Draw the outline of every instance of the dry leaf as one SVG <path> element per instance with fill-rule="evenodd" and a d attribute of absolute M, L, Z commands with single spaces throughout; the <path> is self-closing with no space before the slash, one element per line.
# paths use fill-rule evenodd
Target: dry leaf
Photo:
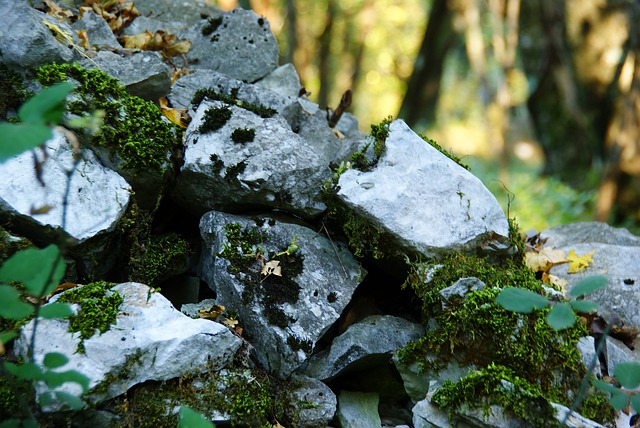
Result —
<path fill-rule="evenodd" d="M 83 29 L 84 30 L 77 30 L 76 32 L 81 41 L 80 46 L 87 50 L 88 50 L 92 47 L 91 46 L 89 42 L 87 31 Z"/>
<path fill-rule="evenodd" d="M 56 40 L 60 43 L 66 45 L 64 46 L 70 47 L 74 46 L 73 40 L 70 34 L 63 30 L 55 24 L 52 23 L 45 19 L 40 20 L 47 26 L 54 36 Z"/>
<path fill-rule="evenodd" d="M 528 267 L 534 272 L 542 271 L 545 272 L 549 270 L 553 265 L 566 262 L 567 260 L 565 252 L 559 249 L 555 249 L 548 247 L 544 247 L 538 250 L 534 249 L 530 251 L 525 252 L 525 261 Z"/>
<path fill-rule="evenodd" d="M 154 34 L 145 29 L 145 32 L 130 36 L 123 36 L 124 47 L 128 49 L 135 49 L 157 51 L 162 51 L 169 57 L 187 53 L 191 46 L 191 41 L 184 39 L 178 39 L 176 35 L 158 29 Z"/>
<path fill-rule="evenodd" d="M 570 250 L 567 259 L 571 262 L 567 273 L 576 273 L 581 271 L 590 265 L 593 261 L 592 255 L 597 251 L 594 250 L 579 257 L 574 250 Z"/>
<path fill-rule="evenodd" d="M 207 309 L 202 309 L 198 310 L 198 314 L 200 318 L 208 319 L 210 320 L 214 320 L 218 318 L 225 310 L 225 307 L 221 305 L 214 305 Z"/>
<path fill-rule="evenodd" d="M 48 204 L 36 208 L 32 206 L 30 209 L 30 214 L 33 215 L 40 215 L 48 213 L 53 207 L 53 206 L 52 206 Z"/>
<path fill-rule="evenodd" d="M 64 291 L 69 289 L 74 288 L 79 286 L 79 284 L 69 282 L 65 282 L 65 283 L 59 285 L 50 293 L 43 299 L 45 303 L 49 301 L 51 297 Z"/>
<path fill-rule="evenodd" d="M 183 128 L 187 127 L 191 119 L 188 113 L 188 109 L 174 109 L 168 106 L 168 100 L 165 98 L 160 98 L 159 102 L 162 114 L 175 124 Z"/>
<path fill-rule="evenodd" d="M 281 273 L 281 268 L 279 265 L 280 261 L 276 260 L 272 260 L 266 263 L 265 263 L 261 271 L 261 274 L 267 276 L 271 275 L 282 276 Z"/>
<path fill-rule="evenodd" d="M 73 12 L 69 10 L 61 8 L 59 5 L 51 0 L 45 0 L 44 2 L 48 9 L 47 14 L 53 17 L 59 21 L 65 21 L 74 16 Z"/>
<path fill-rule="evenodd" d="M 542 277 L 542 281 L 547 284 L 554 285 L 561 288 L 561 289 L 565 290 L 569 282 L 555 275 L 550 274 L 546 272 L 543 272 Z"/>

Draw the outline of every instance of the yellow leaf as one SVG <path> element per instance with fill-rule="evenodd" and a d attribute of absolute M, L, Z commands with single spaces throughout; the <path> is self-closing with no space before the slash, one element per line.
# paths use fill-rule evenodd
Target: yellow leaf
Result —
<path fill-rule="evenodd" d="M 579 257 L 574 250 L 570 250 L 567 259 L 571 262 L 567 273 L 576 273 L 581 271 L 587 267 L 593 262 L 593 255 L 596 251 L 594 250 Z"/>
<path fill-rule="evenodd" d="M 84 30 L 80 30 L 76 31 L 77 34 L 81 41 L 80 46 L 84 48 L 85 50 L 89 50 L 91 47 L 89 43 L 88 35 L 86 30 L 82 29 Z"/>
<path fill-rule="evenodd" d="M 188 109 L 174 109 L 168 106 L 168 100 L 165 98 L 160 98 L 159 102 L 162 114 L 175 124 L 183 128 L 187 127 L 191 119 L 188 113 Z"/>
<path fill-rule="evenodd" d="M 553 265 L 566 262 L 567 261 L 565 252 L 559 249 L 555 249 L 547 247 L 543 247 L 538 251 L 534 250 L 525 252 L 525 262 L 530 269 L 534 272 L 542 271 L 545 272 L 549 270 Z"/>
<path fill-rule="evenodd" d="M 65 45 L 65 46 L 69 47 L 73 46 L 73 40 L 70 34 L 63 30 L 55 24 L 52 23 L 45 19 L 40 20 L 47 26 L 54 36 L 56 40 L 60 43 Z"/>
<path fill-rule="evenodd" d="M 146 29 L 144 33 L 140 33 L 132 36 L 123 36 L 124 46 L 127 49 L 139 49 L 144 50 L 152 39 L 153 39 L 153 35 Z"/>
<path fill-rule="evenodd" d="M 542 277 L 542 279 L 543 283 L 544 283 L 557 286 L 564 290 L 568 284 L 568 281 L 565 280 L 555 275 L 549 274 L 547 272 L 543 272 Z"/>
<path fill-rule="evenodd" d="M 50 0 L 43 1 L 48 8 L 47 14 L 53 17 L 59 21 L 65 21 L 70 18 L 74 16 L 73 12 L 62 8 L 56 3 Z"/>
<path fill-rule="evenodd" d="M 238 323 L 238 320 L 234 319 L 227 318 L 223 320 L 223 324 L 224 324 L 231 328 L 235 328 Z"/>
<path fill-rule="evenodd" d="M 225 310 L 225 307 L 221 305 L 213 305 L 213 306 L 207 309 L 202 309 L 198 310 L 198 314 L 200 318 L 208 319 L 213 320 L 217 319 Z"/>

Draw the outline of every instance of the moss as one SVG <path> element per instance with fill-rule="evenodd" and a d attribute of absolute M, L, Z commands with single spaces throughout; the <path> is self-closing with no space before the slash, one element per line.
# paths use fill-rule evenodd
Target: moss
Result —
<path fill-rule="evenodd" d="M 5 420 L 11 417 L 16 417 L 17 414 L 20 408 L 20 404 L 17 395 L 16 386 L 15 382 L 10 381 L 8 377 L 10 375 L 4 373 L 0 373 L 0 420 Z"/>
<path fill-rule="evenodd" d="M 227 107 L 223 107 L 221 108 L 210 108 L 205 111 L 204 115 L 203 122 L 198 128 L 198 132 L 202 133 L 206 133 L 215 131 L 223 127 L 226 123 L 232 116 L 232 111 Z"/>
<path fill-rule="evenodd" d="M 255 128 L 246 128 L 242 129 L 238 128 L 233 131 L 231 135 L 232 141 L 237 144 L 241 144 L 250 142 L 254 141 L 255 135 Z"/>
<path fill-rule="evenodd" d="M 243 173 L 246 167 L 246 161 L 242 161 L 238 163 L 229 167 L 227 167 L 224 179 L 228 182 L 238 181 L 238 180 L 237 176 Z"/>
<path fill-rule="evenodd" d="M 151 236 L 148 240 L 143 250 L 136 255 L 131 255 L 130 266 L 134 269 L 129 280 L 143 283 L 152 287 L 155 286 L 169 274 L 173 273 L 187 265 L 190 252 L 190 247 L 187 241 L 175 233 L 162 235 Z"/>
<path fill-rule="evenodd" d="M 382 155 L 386 149 L 385 143 L 387 138 L 389 134 L 389 126 L 393 120 L 392 116 L 388 116 L 388 117 L 384 119 L 378 124 L 371 124 L 371 135 L 373 139 L 373 152 L 376 163 Z"/>
<path fill-rule="evenodd" d="M 330 303 L 334 303 L 337 299 L 337 295 L 336 292 L 330 292 L 327 297 L 327 301 Z"/>
<path fill-rule="evenodd" d="M 216 31 L 223 21 L 223 18 L 221 16 L 214 18 L 210 18 L 212 17 L 207 18 L 207 22 L 203 27 L 201 31 L 201 32 L 203 36 L 207 36 L 211 34 Z"/>
<path fill-rule="evenodd" d="M 77 352 L 84 353 L 84 340 L 93 337 L 97 331 L 101 334 L 109 330 L 111 325 L 115 323 L 118 311 L 123 299 L 118 293 L 110 290 L 115 284 L 103 281 L 99 281 L 85 285 L 81 287 L 69 290 L 63 293 L 58 301 L 62 302 L 79 304 L 80 308 L 77 314 L 70 317 L 69 332 L 79 332 L 81 340 L 78 346 Z"/>
<path fill-rule="evenodd" d="M 494 261 L 478 256 L 455 253 L 439 261 L 413 263 L 404 286 L 412 288 L 423 303 L 423 317 L 435 321 L 423 338 L 410 342 L 397 356 L 406 364 L 417 362 L 421 369 L 436 372 L 446 367 L 449 362 L 455 361 L 464 366 L 474 366 L 479 370 L 449 386 L 442 394 L 453 394 L 454 398 L 441 400 L 442 405 L 458 408 L 465 399 L 471 399 L 464 404 L 473 406 L 480 402 L 485 409 L 496 400 L 503 400 L 500 395 L 494 397 L 498 373 L 508 373 L 507 380 L 530 392 L 537 392 L 531 402 L 536 402 L 538 396 L 567 406 L 571 406 L 570 396 L 578 391 L 582 379 L 587 373 L 576 345 L 580 338 L 588 334 L 582 323 L 556 333 L 545 320 L 549 309 L 523 314 L 506 311 L 494 301 L 501 288 L 511 286 L 524 288 L 542 294 L 542 285 L 519 257 L 503 257 Z M 487 285 L 484 289 L 470 293 L 464 298 L 454 298 L 444 302 L 439 292 L 464 277 L 477 277 Z M 516 404 L 512 403 L 506 409 L 512 412 L 519 411 Z M 600 420 L 606 419 L 610 415 L 600 412 Z M 547 417 L 545 412 L 530 417 Z M 512 400 L 517 401 L 523 398 L 515 396 Z"/>
<path fill-rule="evenodd" d="M 297 351 L 301 350 L 307 354 L 310 355 L 312 351 L 313 345 L 310 340 L 301 339 L 298 337 L 290 334 L 287 338 L 287 343 L 293 351 Z"/>
<path fill-rule="evenodd" d="M 470 170 L 469 166 L 462 162 L 461 158 L 455 155 L 451 152 L 445 149 L 439 145 L 436 141 L 425 136 L 421 134 L 418 134 L 422 139 L 436 149 L 459 165 L 467 170 Z"/>
<path fill-rule="evenodd" d="M 191 101 L 192 105 L 197 106 L 206 98 L 212 100 L 216 100 L 221 101 L 227 104 L 236 106 L 252 112 L 263 118 L 269 118 L 274 116 L 277 112 L 276 110 L 265 106 L 244 101 L 237 98 L 237 89 L 231 91 L 231 95 L 227 95 L 219 92 L 212 88 L 203 88 L 196 91 Z"/>
<path fill-rule="evenodd" d="M 21 104 L 25 102 L 29 95 L 24 86 L 23 81 L 19 74 L 8 69 L 4 64 L 0 63 L 0 120 L 7 119 L 7 113 L 11 110 L 17 110 Z"/>
<path fill-rule="evenodd" d="M 212 163 L 212 170 L 214 174 L 218 174 L 223 170 L 225 166 L 224 163 L 217 154 L 210 154 L 210 159 Z"/>
<path fill-rule="evenodd" d="M 164 172 L 168 164 L 167 159 L 173 147 L 180 144 L 179 134 L 177 127 L 162 120 L 162 115 L 158 107 L 152 103 L 128 94 L 119 81 L 98 70 L 87 70 L 76 64 L 50 64 L 38 68 L 37 80 L 44 85 L 50 85 L 70 79 L 77 81 L 79 85 L 73 90 L 78 99 L 69 103 L 70 111 L 75 114 L 86 114 L 98 109 L 105 111 L 104 121 L 99 132 L 91 136 L 91 143 L 100 147 L 105 147 L 122 158 L 124 169 L 133 171 Z"/>
<path fill-rule="evenodd" d="M 136 365 L 140 364 L 142 360 L 142 352 L 139 348 L 135 353 L 126 357 L 124 362 L 119 366 L 114 368 L 108 373 L 104 377 L 102 381 L 88 392 L 90 394 L 105 394 L 111 385 L 116 381 L 125 381 L 129 378 L 131 369 Z"/>

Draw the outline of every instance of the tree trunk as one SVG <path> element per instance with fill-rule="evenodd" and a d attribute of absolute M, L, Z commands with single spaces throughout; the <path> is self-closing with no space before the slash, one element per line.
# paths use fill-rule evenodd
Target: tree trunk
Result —
<path fill-rule="evenodd" d="M 320 37 L 319 58 L 319 65 L 318 69 L 319 75 L 320 85 L 318 97 L 318 103 L 321 108 L 326 108 L 329 104 L 328 98 L 331 91 L 332 77 L 330 69 L 330 50 L 332 41 L 333 29 L 333 25 L 336 11 L 335 0 L 327 0 L 327 7 L 324 30 Z"/>

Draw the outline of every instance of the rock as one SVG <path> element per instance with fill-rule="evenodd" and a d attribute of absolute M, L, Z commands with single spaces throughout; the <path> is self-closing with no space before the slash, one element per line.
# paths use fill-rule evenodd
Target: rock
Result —
<path fill-rule="evenodd" d="M 378 411 L 378 395 L 374 393 L 356 392 L 348 391 L 340 391 L 338 398 L 338 406 L 337 417 L 340 428 L 369 428 L 381 426 L 381 420 Z"/>
<path fill-rule="evenodd" d="M 129 94 L 157 103 L 158 99 L 167 95 L 171 87 L 171 81 L 169 75 L 169 69 L 158 52 L 144 51 L 132 54 L 129 58 L 124 58 L 119 55 L 109 51 L 100 51 L 92 60 L 85 59 L 80 63 L 83 67 L 89 69 L 95 69 L 97 64 L 102 71 L 119 80 Z"/>
<path fill-rule="evenodd" d="M 217 303 L 236 310 L 246 337 L 256 349 L 262 364 L 273 374 L 285 378 L 307 360 L 315 344 L 339 317 L 365 273 L 341 242 L 332 242 L 309 228 L 263 217 L 251 219 L 213 211 L 203 215 L 200 224 L 200 232 L 204 243 L 201 258 L 200 277 L 217 291 Z M 279 260 L 282 276 L 260 274 L 267 261 Z M 290 256 L 283 254 L 293 242 L 300 248 Z"/>
<path fill-rule="evenodd" d="M 288 63 L 277 68 L 267 75 L 255 83 L 256 86 L 268 89 L 281 95 L 287 97 L 296 98 L 300 96 L 300 90 L 303 88 L 296 70 L 292 64 Z"/>
<path fill-rule="evenodd" d="M 220 324 L 202 319 L 191 319 L 178 312 L 161 294 L 152 292 L 147 286 L 136 283 L 124 283 L 111 288 L 125 299 L 119 308 L 116 322 L 108 331 L 84 340 L 85 353 L 76 352 L 79 342 L 79 333 L 69 333 L 69 321 L 64 319 L 40 319 L 36 336 L 35 362 L 42 364 L 45 353 L 56 352 L 64 354 L 70 361 L 58 369 L 62 371 L 71 369 L 78 370 L 89 378 L 90 394 L 85 398 L 95 403 L 120 395 L 136 384 L 151 380 L 166 380 L 182 376 L 186 373 L 219 370 L 231 363 L 242 341 Z M 16 355 L 25 358 L 33 326 L 32 320 L 21 332 L 15 346 Z M 80 391 L 77 384 L 66 383 L 54 390 L 76 394 Z M 36 389 L 39 394 L 48 390 L 44 384 L 38 384 Z M 56 410 L 56 403 L 44 410 Z M 127 375 L 121 378 L 123 370 Z"/>
<path fill-rule="evenodd" d="M 219 14 L 222 10 L 202 0 L 184 0 L 167 2 L 166 0 L 143 0 L 135 3 L 135 6 L 142 16 L 137 18 L 134 23 L 145 17 L 153 16 L 158 20 L 167 23 L 183 22 L 187 27 L 198 23 L 201 19 L 201 15 Z M 73 0 L 77 2 L 80 0 Z"/>
<path fill-rule="evenodd" d="M 61 238 L 71 239 L 73 253 L 84 260 L 82 270 L 98 274 L 109 269 L 109 261 L 113 262 L 115 254 L 108 254 L 113 250 L 109 236 L 127 208 L 131 194 L 131 188 L 121 176 L 101 165 L 91 151 L 85 149 L 80 160 L 75 166 L 72 149 L 62 133 L 55 131 L 52 138 L 45 143 L 48 159 L 44 160 L 41 149 L 35 150 L 42 164 L 41 184 L 36 176 L 32 152 L 24 152 L 0 164 L 0 175 L 6 178 L 0 181 L 0 218 L 10 222 L 24 235 L 40 242 L 59 242 Z M 66 202 L 65 197 L 69 170 L 72 170 Z M 100 267 L 95 266 L 95 259 L 102 259 Z M 67 215 L 63 228 L 63 213 Z"/>
<path fill-rule="evenodd" d="M 72 24 L 72 28 L 77 31 L 82 30 L 86 30 L 88 37 L 89 35 L 88 41 L 89 45 L 98 49 L 109 48 L 121 49 L 122 47 L 117 40 L 113 32 L 106 21 L 91 10 L 84 11 L 84 12 L 79 20 Z"/>
<path fill-rule="evenodd" d="M 339 177 L 337 197 L 350 209 L 393 237 L 404 251 L 431 256 L 453 251 L 470 251 L 489 241 L 506 242 L 509 233 L 507 219 L 495 198 L 477 178 L 416 135 L 402 120 L 396 120 L 390 124 L 385 151 L 372 171 L 364 172 L 354 169 L 347 170 Z"/>
<path fill-rule="evenodd" d="M 310 378 L 305 376 L 294 375 L 290 378 L 292 391 L 289 395 L 290 401 L 290 407 L 287 408 L 286 412 L 288 416 L 294 423 L 290 426 L 294 428 L 323 428 L 328 426 L 334 417 L 337 405 L 337 398 L 331 389 L 317 379 Z"/>
<path fill-rule="evenodd" d="M 178 37 L 188 39 L 193 43 L 187 56 L 191 69 L 211 69 L 236 79 L 248 82 L 254 82 L 267 75 L 277 67 L 278 59 L 278 48 L 276 40 L 271 32 L 269 22 L 263 17 L 256 15 L 253 11 L 240 9 L 235 10 L 208 17 L 180 32 Z"/>
<path fill-rule="evenodd" d="M 553 266 L 549 272 L 568 281 L 568 291 L 581 279 L 594 275 L 605 275 L 608 280 L 607 286 L 586 296 L 588 300 L 595 301 L 599 306 L 599 313 L 608 312 L 621 318 L 626 323 L 640 328 L 640 313 L 637 309 L 640 305 L 640 294 L 637 289 L 640 285 L 640 237 L 634 236 L 624 229 L 617 229 L 602 223 L 591 222 L 566 225 L 542 231 L 540 237 L 547 240 L 544 246 L 562 249 L 567 253 L 573 249 L 578 256 L 594 251 L 592 263 L 583 270 L 577 273 L 568 274 L 569 263 Z"/>
<path fill-rule="evenodd" d="M 308 376 L 328 381 L 342 374 L 375 366 L 387 364 L 393 353 L 403 347 L 411 340 L 416 340 L 424 335 L 424 329 L 421 325 L 410 322 L 401 318 L 385 315 L 373 315 L 349 327 L 346 332 L 334 339 L 330 349 L 314 355 L 310 360 L 304 372 Z"/>
<path fill-rule="evenodd" d="M 574 411 L 565 423 L 568 428 L 604 428 L 604 426 L 582 416 Z M 555 403 L 550 403 L 552 407 L 557 411 L 556 418 L 559 421 L 563 421 L 566 415 L 570 409 L 562 405 Z"/>
<path fill-rule="evenodd" d="M 187 316 L 191 318 L 195 318 L 195 319 L 199 318 L 198 310 L 210 308 L 217 303 L 215 299 L 206 299 L 196 303 L 191 303 L 183 304 L 181 308 L 181 312 Z"/>
<path fill-rule="evenodd" d="M 468 293 L 481 290 L 485 288 L 485 283 L 477 278 L 473 277 L 469 278 L 462 278 L 457 281 L 452 285 L 441 290 L 440 294 L 444 300 L 442 303 L 443 309 L 444 309 L 447 303 L 451 298 L 456 297 L 460 298 L 465 299 Z"/>
<path fill-rule="evenodd" d="M 217 101 L 203 101 L 187 130 L 184 162 L 172 198 L 193 213 L 200 214 L 212 209 L 236 212 L 258 207 L 279 209 L 307 218 L 314 218 L 326 209 L 319 194 L 322 183 L 330 177 L 331 170 L 316 153 L 313 147 L 290 130 L 286 122 L 279 116 L 264 118 L 249 110 Z M 220 129 L 209 132 L 199 130 L 208 114 L 220 115 L 226 111 L 232 114 Z M 244 142 L 234 142 L 233 132 L 253 132 L 251 139 Z"/>
<path fill-rule="evenodd" d="M 0 0 L 0 49 L 2 61 L 6 66 L 14 70 L 24 72 L 52 62 L 65 63 L 72 61 L 75 57 L 75 50 L 57 41 L 49 29 L 43 22 L 44 20 L 58 26 L 62 30 L 73 36 L 74 42 L 80 43 L 76 33 L 65 23 L 60 22 L 49 16 L 30 7 L 26 0 Z"/>

